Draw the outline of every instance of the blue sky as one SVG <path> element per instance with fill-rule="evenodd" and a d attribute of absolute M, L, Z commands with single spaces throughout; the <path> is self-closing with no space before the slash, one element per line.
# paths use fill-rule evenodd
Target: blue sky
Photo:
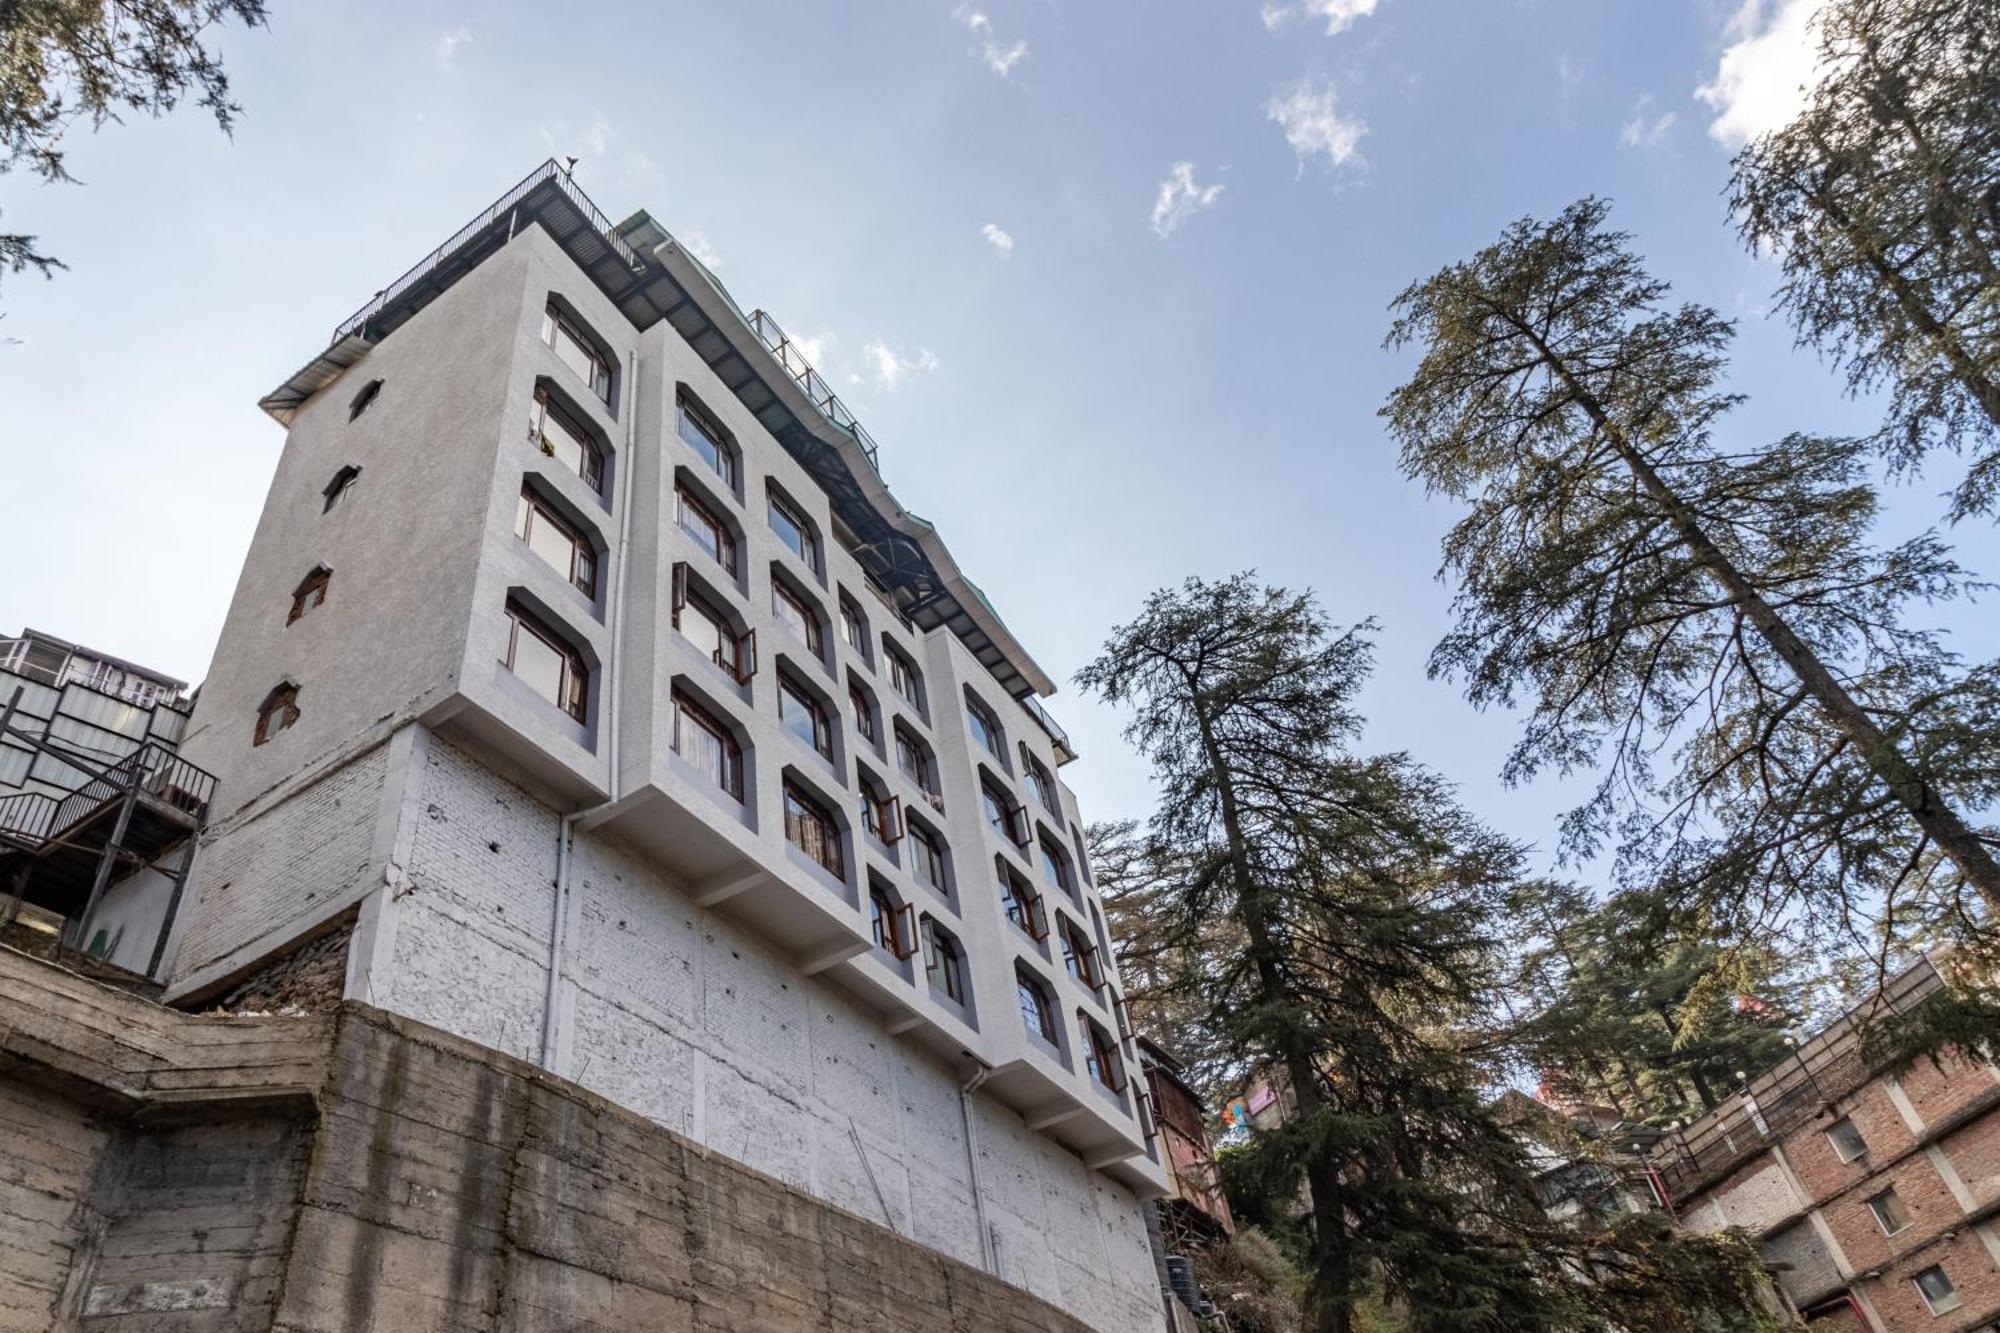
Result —
<path fill-rule="evenodd" d="M 1741 318 L 1735 380 L 1753 398 L 1724 429 L 1747 441 L 1792 429 L 1865 432 L 1877 418 L 1767 314 L 1775 271 L 1740 250 L 1720 200 L 1733 141 L 1780 116 L 1804 69 L 1799 32 L 1814 0 L 1297 0 L 1283 7 L 1243 0 L 995 0 L 978 7 L 896 0 L 599 6 L 273 3 L 271 28 L 222 41 L 243 116 L 232 141 L 193 111 L 72 139 L 73 188 L 0 177 L 5 227 L 37 233 L 71 271 L 0 286 L 0 400 L 7 408 L 8 552 L 0 631 L 30 623 L 197 680 L 204 672 L 283 435 L 254 402 L 321 347 L 334 325 L 547 155 L 576 155 L 578 180 L 614 220 L 641 206 L 709 255 L 741 303 L 766 308 L 806 343 L 882 445 L 884 472 L 904 503 L 933 520 L 1030 649 L 1063 682 L 1154 586 L 1254 567 L 1270 580 L 1315 588 L 1337 619 L 1382 618 L 1369 747 L 1409 750 L 1458 779 L 1475 810 L 1546 851 L 1569 793 L 1553 782 L 1510 792 L 1495 777 L 1517 720 L 1476 714 L 1422 665 L 1446 623 L 1436 541 L 1454 515 L 1402 479 L 1374 412 L 1409 363 L 1380 349 L 1388 303 L 1403 285 L 1489 240 L 1506 221 L 1600 192 L 1678 293 Z M 1145 813 L 1147 773 L 1118 737 L 1119 718 L 1067 687 L 1051 703 L 1085 757 L 1065 772 L 1092 817 Z M 1888 526 L 1903 533 L 1935 521 L 1945 472 L 1894 492 Z M 1984 524 L 1954 534 L 1969 564 L 2000 572 L 2000 545 Z M 1983 607 L 1946 614 L 1968 652 L 1997 646 Z"/>

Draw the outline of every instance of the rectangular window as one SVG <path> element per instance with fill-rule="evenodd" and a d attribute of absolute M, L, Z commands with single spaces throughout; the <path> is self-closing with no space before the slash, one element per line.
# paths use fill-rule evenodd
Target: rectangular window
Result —
<path fill-rule="evenodd" d="M 602 492 L 602 452 L 588 433 L 553 402 L 545 389 L 536 387 L 529 437 L 543 452 L 574 472 L 595 491 Z"/>
<path fill-rule="evenodd" d="M 866 696 L 858 685 L 851 685 L 850 690 L 850 705 L 853 713 L 856 730 L 862 737 L 872 743 L 877 743 L 877 735 L 874 712 Z"/>
<path fill-rule="evenodd" d="M 531 550 L 593 600 L 596 594 L 596 559 L 593 547 L 532 490 L 524 488 L 518 500 L 515 535 L 526 543 Z"/>
<path fill-rule="evenodd" d="M 679 633 L 739 683 L 747 682 L 755 674 L 756 666 L 754 629 L 738 636 L 726 616 L 704 599 L 687 588 L 686 565 L 678 564 L 673 569 L 673 625 Z"/>
<path fill-rule="evenodd" d="M 1886 1236 L 1893 1236 L 1911 1226 L 1911 1216 L 1894 1189 L 1887 1189 L 1868 1199 L 1867 1204 L 1878 1225 Z"/>
<path fill-rule="evenodd" d="M 904 729 L 899 723 L 895 729 L 895 742 L 898 767 L 908 778 L 927 794 L 935 792 L 936 788 L 930 757 L 920 742 Z"/>
<path fill-rule="evenodd" d="M 1052 814 L 1060 815 L 1060 806 L 1056 796 L 1053 777 L 1042 763 L 1028 749 L 1024 742 L 1020 747 L 1020 755 L 1023 769 L 1039 803 Z"/>
<path fill-rule="evenodd" d="M 781 674 L 779 680 L 779 717 L 783 727 L 823 756 L 832 759 L 830 729 L 824 711 L 801 687 Z"/>
<path fill-rule="evenodd" d="M 996 759 L 1001 757 L 1001 750 L 1004 743 L 998 721 L 984 704 L 968 695 L 965 701 L 968 724 L 975 739 Z"/>
<path fill-rule="evenodd" d="M 507 606 L 510 627 L 504 664 L 529 687 L 580 722 L 585 719 L 588 674 L 579 654 L 525 611 L 510 601 Z"/>
<path fill-rule="evenodd" d="M 1065 919 L 1061 926 L 1061 939 L 1066 969 L 1089 990 L 1096 991 L 1103 982 L 1094 947 L 1086 941 L 1074 924 Z"/>
<path fill-rule="evenodd" d="M 738 488 L 735 453 L 725 441 L 725 434 L 684 399 L 678 405 L 678 434 L 733 491 Z"/>
<path fill-rule="evenodd" d="M 1002 881 L 1005 913 L 1008 919 L 1038 942 L 1046 939 L 1048 932 L 1046 913 L 1040 897 L 1022 880 L 1011 874 L 1004 874 Z"/>
<path fill-rule="evenodd" d="M 913 867 L 918 881 L 942 894 L 948 893 L 943 852 L 933 835 L 923 827 L 913 823 L 908 826 L 909 841 L 913 849 Z"/>
<path fill-rule="evenodd" d="M 864 785 L 860 798 L 860 805 L 864 826 L 871 835 L 886 845 L 894 845 L 902 839 L 902 828 L 899 797 L 885 796 Z"/>
<path fill-rule="evenodd" d="M 676 692 L 673 697 L 674 711 L 674 729 L 672 742 L 674 750 L 734 799 L 742 801 L 742 765 L 740 748 L 731 733 L 707 713 Z"/>
<path fill-rule="evenodd" d="M 865 659 L 868 655 L 867 631 L 865 620 L 857 605 L 843 592 L 838 599 L 843 635 L 849 646 Z"/>
<path fill-rule="evenodd" d="M 813 799 L 789 781 L 784 786 L 784 819 L 786 839 L 834 876 L 842 877 L 843 869 L 839 831 L 832 817 Z"/>
<path fill-rule="evenodd" d="M 1125 1085 L 1122 1063 L 1108 1034 L 1086 1016 L 1080 1014 L 1079 1018 L 1086 1033 L 1086 1067 L 1092 1079 L 1113 1092 L 1121 1092 Z"/>
<path fill-rule="evenodd" d="M 817 541 L 806 521 L 784 500 L 773 494 L 769 499 L 769 512 L 770 524 L 783 543 L 796 554 L 817 574 L 820 569 Z"/>
<path fill-rule="evenodd" d="M 1849 1118 L 1843 1117 L 1827 1128 L 1825 1132 L 1841 1162 L 1853 1162 L 1868 1153 L 1868 1145 L 1858 1129 Z"/>
<path fill-rule="evenodd" d="M 728 573 L 734 576 L 737 571 L 737 544 L 729 530 L 703 503 L 684 488 L 676 486 L 676 514 L 678 526 L 686 533 Z"/>
<path fill-rule="evenodd" d="M 927 979 L 932 989 L 955 1004 L 963 1005 L 965 993 L 962 955 L 955 940 L 933 921 L 925 921 L 924 940 Z"/>
<path fill-rule="evenodd" d="M 587 383 L 595 395 L 608 403 L 610 392 L 610 372 L 607 358 L 598 351 L 594 340 L 588 337 L 568 315 L 551 305 L 546 307 L 541 328 L 541 339 L 555 351 L 557 358 Z"/>
<path fill-rule="evenodd" d="M 923 711 L 921 676 L 916 666 L 901 651 L 884 645 L 892 684 L 898 694 L 919 711 Z"/>
<path fill-rule="evenodd" d="M 1913 1276 L 1912 1280 L 1927 1309 L 1934 1315 L 1940 1315 L 1956 1309 L 1962 1304 L 1962 1298 L 1941 1266 L 1934 1265 Z"/>
<path fill-rule="evenodd" d="M 990 780 L 982 780 L 981 787 L 982 803 L 989 824 L 1004 837 L 1017 846 L 1025 848 L 1029 841 L 1026 812 L 1014 803 L 1011 798 L 994 786 Z"/>
<path fill-rule="evenodd" d="M 773 579 L 773 612 L 806 646 L 816 658 L 822 655 L 822 643 L 819 621 L 802 599 L 788 589 L 783 582 Z"/>
<path fill-rule="evenodd" d="M 1038 840 L 1039 858 L 1044 880 L 1055 890 L 1074 899 L 1076 895 L 1073 881 L 1064 853 L 1050 845 L 1046 835 Z"/>

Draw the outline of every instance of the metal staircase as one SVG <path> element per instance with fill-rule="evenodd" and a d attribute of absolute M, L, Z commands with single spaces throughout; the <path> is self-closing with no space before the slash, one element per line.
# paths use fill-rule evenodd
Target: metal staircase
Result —
<path fill-rule="evenodd" d="M 23 791 L 0 798 L 0 930 L 10 928 L 25 904 L 65 919 L 58 946 L 98 954 L 100 942 L 90 935 L 93 920 L 108 889 L 149 868 L 166 882 L 169 901 L 145 971 L 157 972 L 193 864 L 197 842 L 214 793 L 215 778 L 155 740 L 108 765 L 13 725 L 18 693 L 0 708 L 0 735 L 15 745 L 52 756 L 81 780 L 61 796 L 39 791 Z"/>

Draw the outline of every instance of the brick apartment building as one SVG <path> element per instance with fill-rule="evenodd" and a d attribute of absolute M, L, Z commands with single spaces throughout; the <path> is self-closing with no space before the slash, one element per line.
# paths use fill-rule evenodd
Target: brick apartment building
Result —
<path fill-rule="evenodd" d="M 1699 1229 L 1742 1228 L 1758 1242 L 1786 1299 L 1799 1314 L 1878 1333 L 1956 1333 L 2000 1327 L 2000 1071 L 1987 1053 L 1948 1052 L 1896 1075 L 1865 1062 L 1859 1030 L 1863 1020 L 1909 1009 L 1947 983 L 1927 959 L 1897 976 L 1879 997 L 1800 1044 L 1794 1057 L 1757 1077 L 1723 1105 L 1658 1142 L 1649 1155 L 1658 1186 L 1681 1225 Z"/>

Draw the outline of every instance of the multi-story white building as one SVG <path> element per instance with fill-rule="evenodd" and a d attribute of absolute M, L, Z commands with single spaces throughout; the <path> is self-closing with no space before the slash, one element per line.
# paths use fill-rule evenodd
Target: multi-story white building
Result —
<path fill-rule="evenodd" d="M 338 329 L 330 347 L 263 402 L 289 434 L 182 752 L 219 780 L 190 905 L 174 928 L 168 998 L 216 994 L 308 942 L 346 931 L 347 994 L 541 1064 L 698 1141 L 1042 1295 L 1105 1330 L 1154 1330 L 1163 1318 L 1140 1202 L 1165 1188 L 1074 799 L 1057 774 L 1070 748 L 1036 699 L 1054 686 L 955 563 L 935 529 L 900 506 L 879 473 L 873 442 L 761 311 L 750 316 L 645 213 L 612 229 L 553 163 L 538 170 Z"/>

